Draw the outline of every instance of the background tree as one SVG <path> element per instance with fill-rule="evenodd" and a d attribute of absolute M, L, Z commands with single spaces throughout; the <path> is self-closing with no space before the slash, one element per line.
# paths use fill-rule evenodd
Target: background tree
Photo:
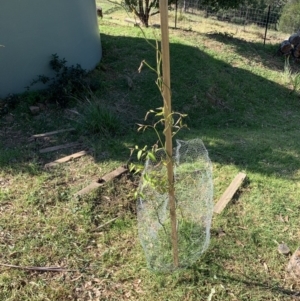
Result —
<path fill-rule="evenodd" d="M 284 32 L 291 33 L 291 34 L 300 31 L 300 0 L 292 0 L 287 3 L 283 8 L 283 9 L 279 22 L 279 29 Z"/>
<path fill-rule="evenodd" d="M 159 1 L 157 0 L 124 0 L 125 6 L 132 12 L 136 15 L 145 27 L 149 27 L 149 17 L 158 13 L 159 13 Z M 175 0 L 169 0 L 168 3 L 170 7 L 171 3 L 175 3 L 177 1 Z M 154 12 L 152 11 L 155 10 Z"/>

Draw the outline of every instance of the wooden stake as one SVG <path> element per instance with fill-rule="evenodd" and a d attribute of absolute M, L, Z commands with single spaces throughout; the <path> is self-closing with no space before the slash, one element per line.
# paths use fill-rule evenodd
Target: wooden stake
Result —
<path fill-rule="evenodd" d="M 246 178 L 246 174 L 241 172 L 234 178 L 234 179 L 223 194 L 217 203 L 214 208 L 214 212 L 220 214 L 232 198 L 241 184 L 244 180 Z"/>
<path fill-rule="evenodd" d="M 169 204 L 170 208 L 171 230 L 171 235 L 173 251 L 173 256 L 174 268 L 178 267 L 179 263 L 178 254 L 178 243 L 177 226 L 176 209 L 175 202 L 174 179 L 173 167 L 172 154 L 172 128 L 171 103 L 170 68 L 169 45 L 168 11 L 168 4 L 167 0 L 160 0 L 159 3 L 160 11 L 161 33 L 162 69 L 163 79 L 162 94 L 164 101 L 164 108 L 165 128 L 164 132 L 165 138 L 165 147 L 167 154 L 168 158 L 167 165 L 167 172 L 169 187 Z"/>

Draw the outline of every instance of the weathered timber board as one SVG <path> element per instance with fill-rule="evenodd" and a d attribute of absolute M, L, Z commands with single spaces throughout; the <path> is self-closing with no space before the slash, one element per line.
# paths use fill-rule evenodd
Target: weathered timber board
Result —
<path fill-rule="evenodd" d="M 46 164 L 45 165 L 44 167 L 47 168 L 51 168 L 49 167 L 55 166 L 59 164 L 67 162 L 73 159 L 75 159 L 83 156 L 87 154 L 89 152 L 85 151 L 80 151 L 82 152 L 78 152 L 62 158 Z"/>
<path fill-rule="evenodd" d="M 234 178 L 234 179 L 225 191 L 217 203 L 214 207 L 214 212 L 220 214 L 226 206 L 230 201 L 242 183 L 246 177 L 246 174 L 241 172 Z"/>
<path fill-rule="evenodd" d="M 74 195 L 77 196 L 81 196 L 91 192 L 92 191 L 103 185 L 107 182 L 115 178 L 128 171 L 128 169 L 123 167 L 118 167 L 118 168 L 100 178 L 97 182 L 93 182 L 89 185 L 81 190 Z"/>
<path fill-rule="evenodd" d="M 56 151 L 62 149 L 73 147 L 80 145 L 80 143 L 66 143 L 68 144 L 59 145 L 55 146 L 42 149 L 39 150 L 40 153 L 44 153 Z"/>
<path fill-rule="evenodd" d="M 98 183 L 108 182 L 109 181 L 116 177 L 117 177 L 122 174 L 126 172 L 127 172 L 128 169 L 125 168 L 121 166 L 122 167 L 119 167 L 113 171 L 105 175 L 98 180 Z"/>
<path fill-rule="evenodd" d="M 99 188 L 99 187 L 104 185 L 105 184 L 101 184 L 97 182 L 92 182 L 91 184 L 81 190 L 74 195 L 77 196 L 81 196 L 87 194 L 96 189 Z"/>

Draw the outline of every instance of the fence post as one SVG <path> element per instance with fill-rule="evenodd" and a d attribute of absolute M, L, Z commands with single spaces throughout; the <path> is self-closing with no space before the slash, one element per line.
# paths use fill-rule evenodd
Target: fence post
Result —
<path fill-rule="evenodd" d="M 175 5 L 175 30 L 177 27 L 177 18 L 178 4 L 178 0 L 176 0 Z"/>
<path fill-rule="evenodd" d="M 266 38 L 268 27 L 270 15 L 270 10 L 271 6 L 269 4 L 267 18 L 265 32 L 264 41 L 264 45 L 265 47 Z"/>
<path fill-rule="evenodd" d="M 246 12 L 246 13 L 244 25 L 244 31 L 246 28 L 248 16 L 248 7 L 247 5 Z"/>

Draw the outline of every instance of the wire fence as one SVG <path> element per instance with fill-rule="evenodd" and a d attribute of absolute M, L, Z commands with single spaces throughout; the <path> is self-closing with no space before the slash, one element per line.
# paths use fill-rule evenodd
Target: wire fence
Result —
<path fill-rule="evenodd" d="M 213 7 L 200 5 L 196 2 L 200 1 L 179 0 L 178 5 L 178 9 L 180 13 L 184 13 L 198 15 L 202 17 L 215 19 L 221 21 L 229 22 L 230 23 L 244 26 L 253 24 L 264 28 L 267 27 L 268 29 L 279 30 L 278 24 L 279 25 L 280 12 L 277 7 L 268 6 L 265 10 L 261 9 L 245 7 L 241 7 L 237 9 L 215 10 Z"/>
<path fill-rule="evenodd" d="M 180 0 L 175 7 L 175 15 L 174 20 L 175 28 L 177 28 L 182 19 L 187 19 L 185 23 L 189 23 L 191 29 L 193 25 L 188 20 L 195 22 L 197 17 L 209 19 L 227 23 L 229 26 L 231 25 L 236 27 L 256 26 L 257 30 L 261 31 L 261 35 L 265 45 L 267 38 L 268 30 L 279 31 L 280 10 L 276 7 L 269 6 L 265 9 L 252 8 L 248 7 L 242 7 L 235 9 L 225 9 L 216 10 L 210 6 L 205 6 L 201 5 L 200 0 Z"/>
<path fill-rule="evenodd" d="M 180 0 L 175 4 L 171 5 L 169 13 L 169 23 L 170 27 L 174 27 L 179 29 L 196 31 L 203 33 L 206 31 L 226 32 L 230 34 L 236 34 L 236 32 L 247 32 L 251 31 L 257 36 L 252 39 L 260 40 L 264 43 L 280 43 L 289 38 L 290 35 L 295 33 L 292 29 L 286 34 L 281 31 L 282 27 L 280 23 L 281 11 L 279 7 L 273 6 L 268 6 L 264 9 L 246 7 L 241 7 L 234 9 L 216 9 L 210 6 L 206 6 L 202 5 L 202 0 Z M 108 0 L 97 0 L 97 5 L 101 5 L 103 12 L 105 18 L 110 18 L 120 22 L 126 23 L 131 26 L 136 22 L 141 24 L 137 17 L 132 14 L 132 19 L 131 24 L 128 19 L 129 15 L 125 16 L 125 12 L 121 6 Z M 159 14 L 156 13 L 158 9 L 152 8 L 150 14 L 149 25 L 159 26 L 160 22 Z M 121 0 L 118 3 L 125 4 Z M 292 23 L 293 19 L 291 16 L 290 20 Z"/>

